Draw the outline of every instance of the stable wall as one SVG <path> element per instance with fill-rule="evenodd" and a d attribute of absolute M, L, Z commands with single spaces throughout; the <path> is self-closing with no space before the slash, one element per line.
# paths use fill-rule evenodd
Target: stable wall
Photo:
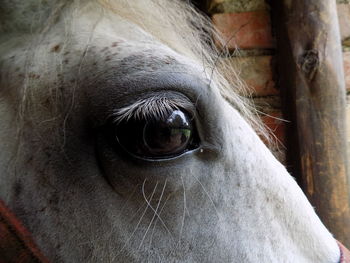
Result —
<path fill-rule="evenodd" d="M 235 68 L 239 69 L 238 74 L 247 84 L 252 89 L 252 97 L 256 106 L 261 112 L 261 118 L 277 140 L 277 142 L 271 149 L 279 160 L 285 164 L 285 155 L 286 149 L 284 145 L 286 124 L 287 120 L 283 120 L 281 100 L 279 95 L 281 87 L 278 84 L 278 77 L 276 74 L 274 59 L 275 47 L 274 31 L 271 25 L 270 12 L 270 8 L 266 0 L 208 0 L 206 7 L 206 11 L 211 17 L 214 24 L 222 34 L 226 44 L 232 53 L 231 57 L 227 59 L 236 64 Z M 350 12 L 350 0 L 338 0 L 337 3 L 339 20 L 343 49 L 344 66 L 346 85 L 346 91 L 348 95 L 347 116 L 347 121 L 350 125 Z M 350 126 L 347 133 L 348 141 L 350 147 Z"/>

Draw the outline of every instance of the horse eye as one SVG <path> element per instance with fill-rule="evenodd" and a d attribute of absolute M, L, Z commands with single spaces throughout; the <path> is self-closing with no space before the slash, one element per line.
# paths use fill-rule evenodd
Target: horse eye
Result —
<path fill-rule="evenodd" d="M 189 116 L 186 112 L 179 110 L 173 110 L 163 119 L 155 118 L 148 120 L 132 119 L 120 122 L 115 128 L 116 139 L 120 146 L 128 153 L 134 156 L 146 159 L 164 159 L 178 156 L 185 152 L 192 150 L 198 147 L 198 139 L 194 124 Z"/>

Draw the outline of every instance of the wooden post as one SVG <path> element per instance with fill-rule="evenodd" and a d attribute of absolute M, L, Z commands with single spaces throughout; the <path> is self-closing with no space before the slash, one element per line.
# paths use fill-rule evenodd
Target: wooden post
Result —
<path fill-rule="evenodd" d="M 304 191 L 321 219 L 335 237 L 349 247 L 350 243 L 350 179 L 347 173 L 346 140 L 345 129 L 345 88 L 341 46 L 335 0 L 271 0 L 272 13 L 277 43 L 277 67 L 279 78 L 279 84 L 286 108 L 286 119 L 290 121 L 287 137 L 291 140 L 287 145 L 288 153 L 288 160 L 292 166 L 291 173 L 295 176 L 299 174 L 298 180 L 301 184 Z"/>

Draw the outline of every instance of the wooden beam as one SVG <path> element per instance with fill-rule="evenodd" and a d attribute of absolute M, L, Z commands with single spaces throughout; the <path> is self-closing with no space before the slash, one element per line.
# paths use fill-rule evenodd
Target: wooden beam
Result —
<path fill-rule="evenodd" d="M 290 120 L 289 129 L 287 136 L 290 141 L 287 145 L 288 153 L 288 160 L 291 165 L 291 172 L 294 176 L 300 174 L 298 180 L 317 213 L 334 236 L 349 247 L 350 243 L 350 179 L 347 172 L 346 137 L 345 128 L 345 88 L 342 59 L 341 46 L 335 0 L 271 0 L 272 16 L 277 42 L 277 66 L 281 91 L 286 108 L 286 119 Z"/>

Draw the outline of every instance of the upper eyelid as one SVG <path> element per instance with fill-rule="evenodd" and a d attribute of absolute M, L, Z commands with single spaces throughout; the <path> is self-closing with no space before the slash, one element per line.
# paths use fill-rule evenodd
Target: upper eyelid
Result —
<path fill-rule="evenodd" d="M 166 118 L 169 113 L 173 110 L 179 109 L 183 109 L 187 111 L 193 116 L 195 115 L 195 107 L 193 103 L 188 99 L 183 96 L 171 96 L 169 97 L 165 94 L 159 94 L 151 96 L 145 98 L 139 99 L 131 104 L 118 109 L 114 110 L 110 117 L 111 117 L 114 123 L 118 123 L 122 121 L 127 121 L 131 119 L 142 119 L 146 120 L 152 118 L 162 119 Z"/>

